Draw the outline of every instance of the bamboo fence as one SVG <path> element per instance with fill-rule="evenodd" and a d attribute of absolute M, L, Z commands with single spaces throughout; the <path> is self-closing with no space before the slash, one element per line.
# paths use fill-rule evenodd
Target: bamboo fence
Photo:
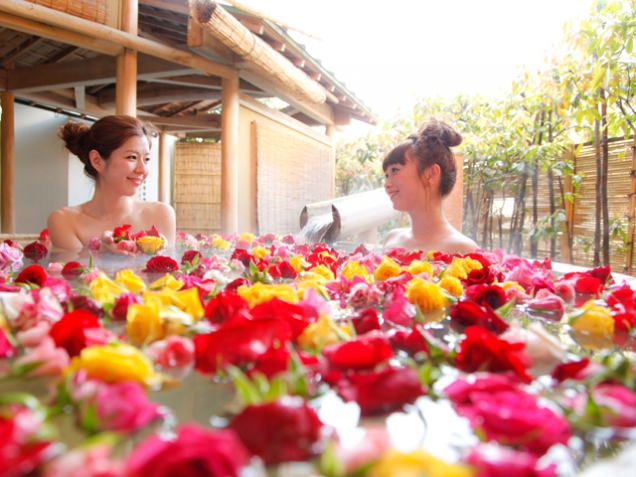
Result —
<path fill-rule="evenodd" d="M 105 25 L 108 21 L 108 0 L 26 0 L 27 2 L 35 4 L 55 10 L 84 19 Z"/>

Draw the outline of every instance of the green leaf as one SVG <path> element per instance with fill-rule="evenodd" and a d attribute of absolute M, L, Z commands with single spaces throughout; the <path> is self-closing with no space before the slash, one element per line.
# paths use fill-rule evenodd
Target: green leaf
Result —
<path fill-rule="evenodd" d="M 239 368 L 232 366 L 228 366 L 227 371 L 234 383 L 239 401 L 245 406 L 262 403 L 262 397 L 257 388 L 252 382 Z"/>

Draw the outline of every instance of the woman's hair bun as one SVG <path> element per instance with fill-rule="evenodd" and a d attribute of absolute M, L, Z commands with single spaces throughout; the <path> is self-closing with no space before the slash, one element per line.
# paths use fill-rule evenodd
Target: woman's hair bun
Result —
<path fill-rule="evenodd" d="M 71 120 L 69 121 L 58 130 L 58 135 L 64 142 L 67 149 L 82 160 L 82 162 L 85 162 L 84 156 L 86 156 L 88 151 L 85 151 L 84 144 L 84 139 L 90 130 L 90 126 L 85 123 Z"/>
<path fill-rule="evenodd" d="M 433 147 L 438 144 L 442 145 L 448 148 L 458 146 L 463 141 L 461 134 L 454 129 L 448 124 L 443 121 L 440 121 L 432 117 L 428 122 L 424 123 L 420 128 L 416 136 L 418 143 L 429 147 Z"/>

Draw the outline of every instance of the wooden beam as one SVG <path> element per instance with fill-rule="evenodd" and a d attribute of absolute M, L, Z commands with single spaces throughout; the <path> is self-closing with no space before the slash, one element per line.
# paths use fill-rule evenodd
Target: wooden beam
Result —
<path fill-rule="evenodd" d="M 84 110 L 85 108 L 86 103 L 85 98 L 86 94 L 84 86 L 75 86 L 74 88 L 75 104 L 76 108 L 80 110 Z"/>
<path fill-rule="evenodd" d="M 76 106 L 73 94 L 60 94 L 60 92 L 50 91 L 43 92 L 23 93 L 16 95 L 22 99 L 58 108 L 98 117 L 115 114 L 114 108 L 106 109 L 99 107 L 96 102 L 96 97 L 89 95 L 85 96 L 85 110 L 78 110 Z"/>
<path fill-rule="evenodd" d="M 156 125 L 181 127 L 193 129 L 219 129 L 221 122 L 220 115 L 214 114 L 195 116 L 189 116 L 167 117 L 146 115 L 140 114 L 138 118 Z"/>
<path fill-rule="evenodd" d="M 15 134 L 14 93 L 5 91 L 0 94 L 0 99 L 2 108 L 0 126 L 0 196 L 1 232 L 11 234 L 15 233 Z"/>
<path fill-rule="evenodd" d="M 31 20 L 44 21 L 48 24 L 73 32 L 91 36 L 99 40 L 105 41 L 134 50 L 195 68 L 208 73 L 225 78 L 238 78 L 238 74 L 235 69 L 197 56 L 190 53 L 179 50 L 124 32 L 99 24 L 21 0 L 3 0 L 0 4 L 0 11 Z"/>
<path fill-rule="evenodd" d="M 143 0 L 139 2 L 139 14 L 145 16 L 156 18 L 180 24 L 184 23 L 188 14 L 178 14 L 170 11 L 166 11 L 166 9 L 159 9 L 150 7 L 144 4 Z"/>
<path fill-rule="evenodd" d="M 187 28 L 184 28 L 183 24 L 176 25 L 168 22 L 153 18 L 143 18 L 143 23 L 152 27 L 159 28 L 176 34 L 181 38 L 185 39 L 187 32 Z"/>
<path fill-rule="evenodd" d="M 137 96 L 137 102 L 138 106 L 146 106 L 164 103 L 200 100 L 220 99 L 221 92 L 209 89 L 193 88 L 187 88 L 156 83 L 147 83 L 138 87 Z M 100 107 L 105 108 L 112 107 L 115 103 L 115 91 L 111 88 L 100 91 L 97 95 L 97 103 Z"/>
<path fill-rule="evenodd" d="M 87 60 L 66 62 L 58 64 L 47 64 L 12 70 L 8 73 L 7 78 L 8 83 L 15 92 L 27 92 L 44 91 L 72 87 L 80 85 L 89 86 L 107 83 L 114 83 L 116 79 L 116 59 L 104 55 L 93 59 Z M 197 70 L 168 61 L 141 54 L 138 57 L 138 80 L 149 80 L 161 77 L 193 73 Z"/>
<path fill-rule="evenodd" d="M 169 117 L 173 117 L 178 116 L 182 113 L 186 111 L 203 102 L 205 101 L 194 101 L 192 102 L 187 102 L 186 104 L 179 108 L 175 110 L 170 112 L 167 116 Z"/>
<path fill-rule="evenodd" d="M 7 83 L 7 71 L 3 69 L 0 69 L 0 91 L 3 91 L 7 89 L 6 87 Z"/>
<path fill-rule="evenodd" d="M 223 233 L 230 234 L 238 232 L 238 213 L 239 199 L 238 180 L 239 170 L 238 165 L 239 159 L 238 154 L 239 132 L 239 83 L 238 78 L 234 80 L 223 80 L 222 99 L 222 137 L 221 141 L 222 147 L 221 182 L 221 228 Z"/>
<path fill-rule="evenodd" d="M 8 64 L 15 61 L 17 59 L 24 53 L 44 40 L 42 37 L 33 37 L 25 42 L 16 49 L 16 51 L 3 58 L 2 62 L 0 62 L 0 67 L 3 67 Z"/>
<path fill-rule="evenodd" d="M 199 47 L 203 45 L 203 30 L 202 26 L 191 17 L 189 15 L 188 19 L 187 30 L 187 46 L 190 48 L 194 48 Z"/>
<path fill-rule="evenodd" d="M 163 0 L 139 0 L 139 4 L 145 5 L 182 14 L 189 15 L 190 9 L 187 1 Z"/>
<path fill-rule="evenodd" d="M 80 48 L 75 46 L 71 46 L 63 50 L 52 58 L 49 63 L 58 63 L 68 58 L 82 48 Z"/>
<path fill-rule="evenodd" d="M 121 46 L 95 39 L 89 36 L 82 34 L 68 31 L 62 27 L 58 27 L 42 23 L 38 21 L 24 18 L 12 14 L 6 13 L 0 11 L 0 26 L 12 29 L 26 34 L 33 35 L 87 49 L 100 53 L 115 56 L 119 54 L 123 49 Z"/>
<path fill-rule="evenodd" d="M 246 28 L 253 33 L 257 35 L 263 35 L 265 27 L 262 21 L 258 19 L 246 18 L 239 18 L 238 21 Z"/>
<path fill-rule="evenodd" d="M 350 113 L 341 109 L 342 108 L 334 108 L 334 124 L 337 125 L 349 125 L 351 122 L 352 117 Z"/>

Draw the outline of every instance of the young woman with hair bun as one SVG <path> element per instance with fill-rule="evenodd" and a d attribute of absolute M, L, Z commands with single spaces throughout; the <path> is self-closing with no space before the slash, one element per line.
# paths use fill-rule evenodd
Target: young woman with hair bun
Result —
<path fill-rule="evenodd" d="M 421 126 L 418 132 L 396 146 L 387 155 L 382 164 L 385 175 L 385 189 L 391 200 L 395 209 L 409 214 L 411 221 L 411 228 L 393 230 L 387 234 L 384 246 L 385 250 L 401 247 L 409 250 L 438 251 L 445 253 L 469 253 L 477 250 L 477 244 L 450 225 L 443 212 L 442 203 L 443 199 L 450 194 L 456 181 L 456 163 L 451 147 L 459 145 L 462 141 L 461 135 L 446 123 L 433 118 Z"/>
<path fill-rule="evenodd" d="M 118 115 L 101 118 L 91 126 L 80 122 L 70 121 L 60 128 L 58 135 L 64 142 L 67 149 L 79 158 L 84 165 L 84 173 L 95 181 L 95 189 L 92 199 L 80 205 L 62 208 L 50 214 L 47 224 L 53 246 L 58 249 L 73 250 L 86 247 L 92 238 L 101 237 L 101 249 L 120 255 L 130 255 L 134 253 L 117 249 L 111 234 L 115 227 L 130 223 L 133 231 L 149 230 L 154 224 L 170 245 L 174 244 L 176 233 L 175 212 L 170 205 L 158 202 L 144 202 L 136 198 L 136 191 L 148 177 L 152 131 L 148 125 L 131 116 Z"/>

